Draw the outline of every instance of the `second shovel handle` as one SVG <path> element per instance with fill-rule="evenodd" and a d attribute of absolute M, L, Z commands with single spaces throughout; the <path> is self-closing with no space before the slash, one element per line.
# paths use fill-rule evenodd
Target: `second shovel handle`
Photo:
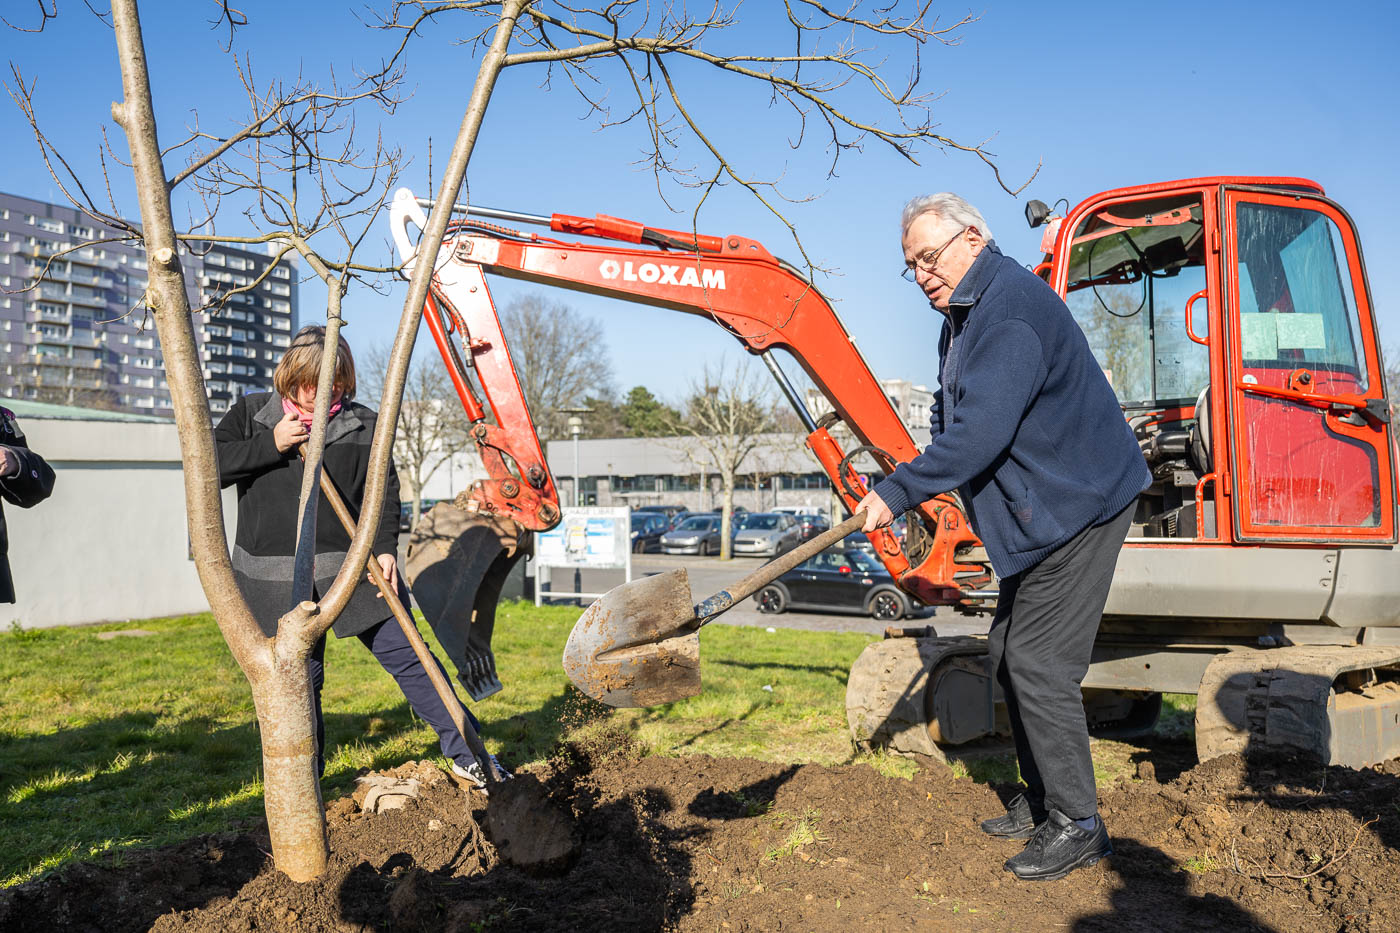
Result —
<path fill-rule="evenodd" d="M 853 532 L 860 530 L 866 520 L 866 513 L 862 510 L 840 524 L 800 545 L 787 553 L 763 565 L 730 587 L 717 593 L 695 606 L 696 624 L 697 628 L 759 590 L 772 581 Z"/>

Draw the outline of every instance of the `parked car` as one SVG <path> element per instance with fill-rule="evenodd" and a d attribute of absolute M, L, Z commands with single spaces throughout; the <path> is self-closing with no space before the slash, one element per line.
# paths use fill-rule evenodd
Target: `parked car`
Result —
<path fill-rule="evenodd" d="M 665 514 L 668 518 L 673 520 L 678 515 L 682 515 L 689 514 L 690 510 L 686 507 L 682 505 L 647 505 L 645 506 L 638 506 L 634 511 L 659 512 Z"/>
<path fill-rule="evenodd" d="M 826 519 L 826 511 L 818 506 L 775 506 L 771 511 L 778 512 L 782 512 L 796 516 L 811 515 L 818 515 Z"/>
<path fill-rule="evenodd" d="M 803 513 L 794 516 L 802 531 L 801 541 L 805 541 L 830 529 L 830 524 L 822 513 Z"/>
<path fill-rule="evenodd" d="M 678 526 L 684 519 L 693 513 L 681 506 L 645 506 L 634 510 L 633 514 L 643 513 L 663 515 L 667 522 L 665 530 L 671 530 Z"/>
<path fill-rule="evenodd" d="M 845 550 L 856 549 L 863 550 L 873 554 L 874 547 L 870 540 L 863 532 L 858 531 L 844 537 L 839 544 L 834 546 Z M 894 521 L 889 529 L 896 538 L 902 541 L 905 536 L 907 521 L 902 515 Z"/>
<path fill-rule="evenodd" d="M 732 538 L 732 550 L 735 555 L 753 555 L 775 557 L 795 547 L 802 539 L 801 525 L 793 516 L 781 513 L 745 513 Z"/>
<path fill-rule="evenodd" d="M 662 553 L 670 554 L 692 554 L 707 555 L 720 552 L 721 534 L 720 516 L 716 514 L 689 515 L 674 529 L 663 534 L 660 539 Z"/>
<path fill-rule="evenodd" d="M 413 526 L 412 515 L 412 502 L 401 502 L 400 508 L 399 525 L 399 532 L 404 533 L 411 531 Z"/>
<path fill-rule="evenodd" d="M 862 613 L 884 622 L 894 622 L 923 608 L 922 604 L 896 587 L 893 579 L 873 553 L 862 549 L 829 549 L 820 553 L 759 590 L 753 597 L 759 611 L 765 613 L 778 613 L 793 609 Z"/>
<path fill-rule="evenodd" d="M 669 529 L 669 523 L 665 513 L 639 511 L 631 513 L 631 549 L 635 554 L 661 550 L 661 538 Z"/>

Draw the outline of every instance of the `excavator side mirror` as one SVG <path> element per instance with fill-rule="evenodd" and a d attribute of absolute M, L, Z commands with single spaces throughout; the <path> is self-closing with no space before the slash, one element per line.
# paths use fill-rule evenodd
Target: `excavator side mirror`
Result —
<path fill-rule="evenodd" d="M 1046 223 L 1050 215 L 1050 209 L 1043 201 L 1032 199 L 1025 206 L 1025 216 L 1030 227 L 1035 228 Z"/>

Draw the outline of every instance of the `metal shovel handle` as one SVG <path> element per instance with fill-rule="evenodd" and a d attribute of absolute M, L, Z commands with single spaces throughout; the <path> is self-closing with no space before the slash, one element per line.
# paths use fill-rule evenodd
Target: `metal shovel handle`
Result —
<path fill-rule="evenodd" d="M 860 511 L 840 524 L 800 545 L 787 553 L 760 567 L 730 587 L 711 596 L 695 606 L 695 622 L 692 626 L 697 629 L 751 595 L 772 581 L 853 532 L 860 530 L 866 520 L 866 511 Z"/>

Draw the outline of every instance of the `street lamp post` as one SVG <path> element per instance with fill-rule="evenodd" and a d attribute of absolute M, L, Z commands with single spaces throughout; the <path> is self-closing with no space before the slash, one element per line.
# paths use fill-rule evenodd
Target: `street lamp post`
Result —
<path fill-rule="evenodd" d="M 574 458 L 574 479 L 575 507 L 583 505 L 580 474 L 580 438 L 583 422 L 582 418 L 575 414 L 568 418 L 567 423 L 573 438 Z"/>

